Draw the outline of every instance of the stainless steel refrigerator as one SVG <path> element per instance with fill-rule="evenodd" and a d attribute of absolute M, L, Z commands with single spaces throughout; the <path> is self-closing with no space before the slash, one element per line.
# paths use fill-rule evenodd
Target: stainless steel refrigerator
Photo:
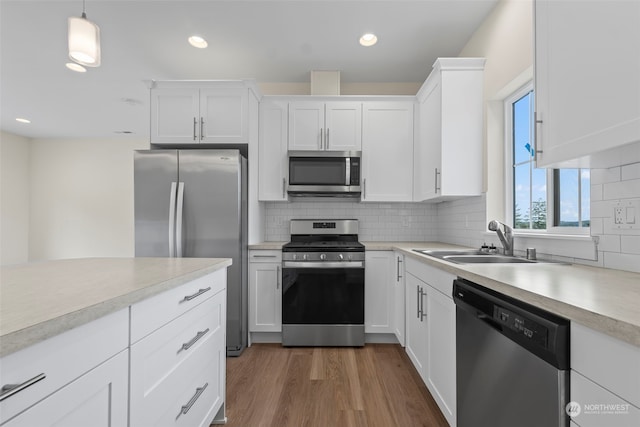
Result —
<path fill-rule="evenodd" d="M 227 356 L 238 356 L 247 344 L 247 160 L 236 150 L 141 150 L 134 153 L 135 239 L 135 257 L 198 257 L 233 258 L 233 263 L 228 270 L 227 303 Z"/>

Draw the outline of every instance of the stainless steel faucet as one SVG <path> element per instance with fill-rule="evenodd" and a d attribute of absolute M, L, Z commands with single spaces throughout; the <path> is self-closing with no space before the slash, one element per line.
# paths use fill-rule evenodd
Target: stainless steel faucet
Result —
<path fill-rule="evenodd" d="M 513 231 L 510 227 L 505 224 L 495 220 L 491 220 L 488 225 L 488 230 L 496 232 L 503 246 L 503 251 L 505 255 L 513 256 Z M 500 228 L 501 224 L 504 229 L 504 234 Z"/>

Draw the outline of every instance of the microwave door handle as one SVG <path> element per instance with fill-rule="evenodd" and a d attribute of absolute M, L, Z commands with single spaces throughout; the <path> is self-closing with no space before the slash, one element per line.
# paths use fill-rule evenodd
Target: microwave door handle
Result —
<path fill-rule="evenodd" d="M 345 184 L 346 186 L 350 186 L 351 178 L 351 164 L 350 159 L 348 156 L 345 160 Z"/>

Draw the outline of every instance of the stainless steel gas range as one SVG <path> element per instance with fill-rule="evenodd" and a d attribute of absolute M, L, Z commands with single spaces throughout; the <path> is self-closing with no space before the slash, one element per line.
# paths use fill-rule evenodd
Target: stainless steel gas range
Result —
<path fill-rule="evenodd" d="M 291 241 L 283 246 L 282 285 L 282 342 L 284 346 L 364 346 L 364 323 L 365 248 L 358 240 L 358 220 L 347 220 L 292 220 L 290 225 Z"/>

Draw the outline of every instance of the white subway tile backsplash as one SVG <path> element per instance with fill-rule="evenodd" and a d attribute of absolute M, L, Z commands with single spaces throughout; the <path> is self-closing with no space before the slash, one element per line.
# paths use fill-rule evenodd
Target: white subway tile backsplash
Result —
<path fill-rule="evenodd" d="M 620 236 L 621 242 L 621 252 L 631 254 L 640 254 L 640 236 Z"/>
<path fill-rule="evenodd" d="M 626 165 L 621 167 L 621 179 L 624 180 L 636 179 L 640 179 L 640 163 L 636 163 L 634 164 Z"/>
<path fill-rule="evenodd" d="M 612 183 L 608 183 L 604 184 L 603 194 L 603 198 L 606 200 L 621 199 L 638 197 L 640 194 L 640 179 L 633 179 Z"/>
<path fill-rule="evenodd" d="M 620 181 L 621 177 L 620 167 L 605 169 L 592 169 L 590 172 L 590 176 L 591 184 L 600 184 Z"/>

